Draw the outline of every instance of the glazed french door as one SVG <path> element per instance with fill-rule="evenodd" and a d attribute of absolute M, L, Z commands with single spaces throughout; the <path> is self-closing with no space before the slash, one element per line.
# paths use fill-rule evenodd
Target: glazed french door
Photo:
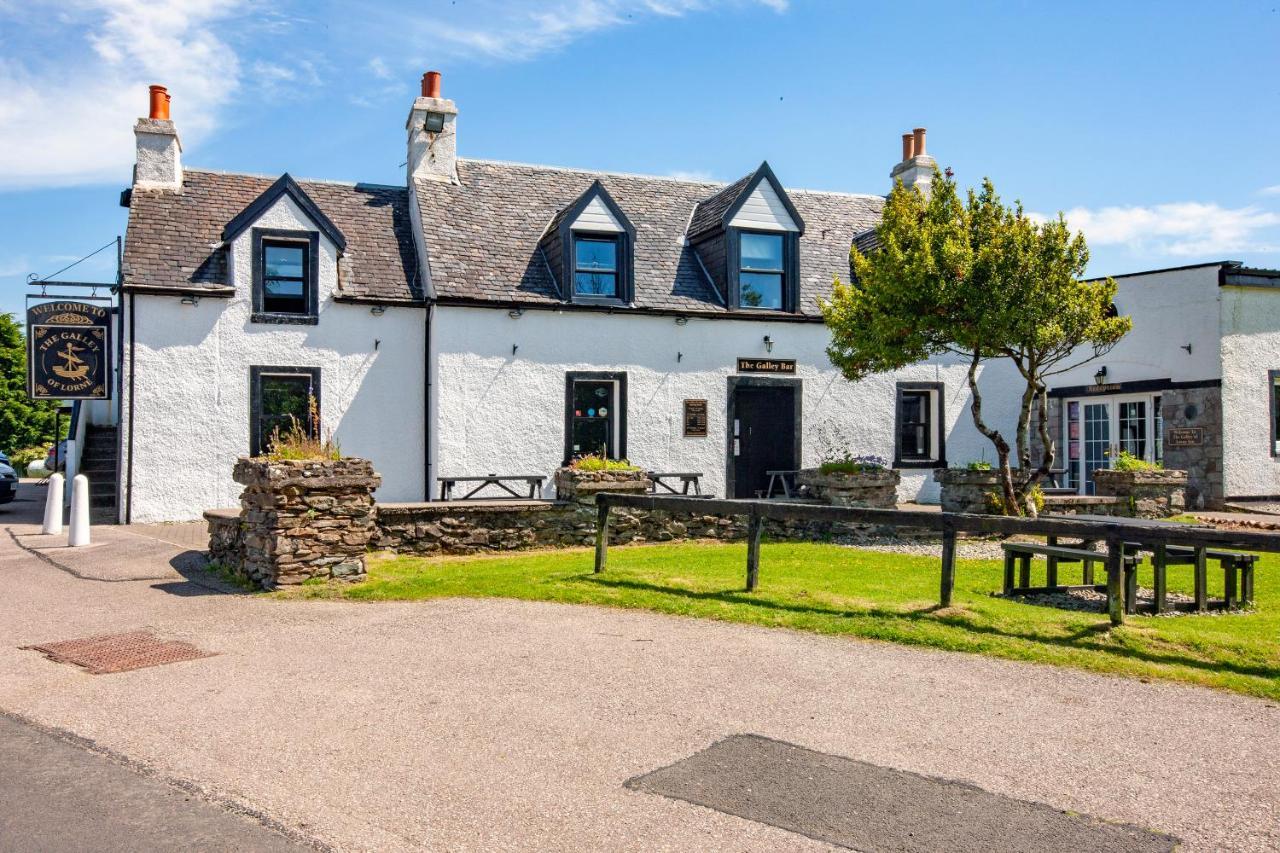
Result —
<path fill-rule="evenodd" d="M 1063 413 L 1064 431 L 1061 447 L 1065 452 L 1066 483 L 1082 494 L 1095 494 L 1093 471 L 1110 466 L 1112 456 L 1124 451 L 1147 461 L 1162 461 L 1160 396 L 1136 396 L 1065 400 Z"/>

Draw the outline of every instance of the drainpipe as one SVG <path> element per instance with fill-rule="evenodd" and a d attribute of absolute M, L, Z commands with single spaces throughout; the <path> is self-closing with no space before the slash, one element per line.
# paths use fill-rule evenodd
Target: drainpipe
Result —
<path fill-rule="evenodd" d="M 131 524 L 132 508 L 132 496 L 134 461 L 135 380 L 136 302 L 136 294 L 128 294 L 129 310 L 129 377 L 128 398 L 129 402 L 128 421 L 128 457 L 126 481 L 125 524 Z"/>

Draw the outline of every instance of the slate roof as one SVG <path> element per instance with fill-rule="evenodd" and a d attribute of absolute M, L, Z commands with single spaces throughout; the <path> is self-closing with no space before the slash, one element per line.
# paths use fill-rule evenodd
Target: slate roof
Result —
<path fill-rule="evenodd" d="M 598 179 L 636 227 L 634 270 L 636 307 L 696 313 L 724 313 L 727 309 L 683 237 L 694 215 L 719 219 L 755 173 L 731 185 L 506 163 L 459 159 L 459 185 L 423 179 L 413 181 L 429 258 L 431 295 L 442 300 L 503 303 L 562 304 L 538 243 L 551 220 Z M 788 195 L 808 228 L 800 240 L 800 314 L 820 316 L 818 300 L 829 295 L 834 275 L 849 280 L 849 252 L 854 236 L 877 222 L 884 202 L 882 197 L 788 189 Z"/>
<path fill-rule="evenodd" d="M 139 189 L 132 190 L 123 264 L 125 288 L 141 291 L 153 289 L 217 293 L 228 288 L 227 253 L 220 242 L 224 227 L 275 183 L 277 178 L 186 169 L 181 192 Z M 407 189 L 377 185 L 298 181 L 299 186 L 348 239 L 339 270 L 339 295 L 390 301 L 423 300 L 408 209 Z"/>
<path fill-rule="evenodd" d="M 755 175 L 751 173 L 728 185 L 718 192 L 698 203 L 689 223 L 688 234 L 691 240 L 707 232 L 712 231 L 720 227 L 725 213 L 740 196 Z"/>

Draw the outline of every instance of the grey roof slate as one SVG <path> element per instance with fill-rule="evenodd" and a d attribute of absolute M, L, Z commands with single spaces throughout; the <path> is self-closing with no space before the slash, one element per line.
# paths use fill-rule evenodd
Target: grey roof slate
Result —
<path fill-rule="evenodd" d="M 741 195 L 754 176 L 754 172 L 748 174 L 728 185 L 723 189 L 698 203 L 690 220 L 688 231 L 690 240 L 720 227 L 725 213 Z"/>
<path fill-rule="evenodd" d="M 268 177 L 186 169 L 181 192 L 135 189 L 131 195 L 123 265 L 124 285 L 132 289 L 182 289 L 216 292 L 230 285 L 221 238 L 224 227 L 278 180 Z M 299 185 L 348 240 L 339 271 L 339 295 L 392 301 L 423 300 L 408 210 L 408 192 L 403 188 L 378 185 L 298 181 Z"/>
<path fill-rule="evenodd" d="M 459 185 L 421 179 L 414 181 L 430 263 L 432 293 L 436 298 L 499 303 L 561 304 L 538 243 L 550 221 L 598 179 L 636 227 L 634 270 L 636 307 L 697 313 L 723 313 L 727 311 L 683 237 L 694 213 L 719 219 L 754 174 L 727 186 L 721 184 L 475 160 L 458 160 Z M 818 300 L 829 295 L 833 276 L 849 279 L 849 252 L 854 236 L 878 221 L 883 198 L 792 189 L 787 194 L 808 228 L 800 240 L 800 314 L 820 316 Z M 713 210 L 723 197 L 727 197 L 718 213 Z"/>

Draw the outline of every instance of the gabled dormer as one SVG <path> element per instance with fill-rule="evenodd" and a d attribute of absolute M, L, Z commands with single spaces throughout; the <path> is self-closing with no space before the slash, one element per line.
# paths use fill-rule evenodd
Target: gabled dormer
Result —
<path fill-rule="evenodd" d="M 798 303 L 799 277 L 799 238 L 804 232 L 804 222 L 768 164 L 764 161 L 758 169 L 698 204 L 691 218 L 686 238 L 731 310 L 767 310 L 796 312 Z"/>
<path fill-rule="evenodd" d="M 629 304 L 634 301 L 634 272 L 633 267 L 635 228 L 601 182 L 596 179 L 585 192 L 553 217 L 540 241 L 539 245 L 563 299 L 568 302 L 590 304 Z"/>
<path fill-rule="evenodd" d="M 285 173 L 225 226 L 222 233 L 223 244 L 236 252 L 247 251 L 250 259 L 252 298 L 251 322 L 298 324 L 318 323 L 321 267 L 321 238 L 331 245 L 336 282 L 336 262 L 346 248 L 346 237 L 289 174 Z M 289 227 L 278 227 L 279 223 L 273 223 L 273 211 L 283 199 L 291 200 L 298 213 L 287 217 Z M 234 263 L 229 266 L 233 271 L 242 265 Z"/>

